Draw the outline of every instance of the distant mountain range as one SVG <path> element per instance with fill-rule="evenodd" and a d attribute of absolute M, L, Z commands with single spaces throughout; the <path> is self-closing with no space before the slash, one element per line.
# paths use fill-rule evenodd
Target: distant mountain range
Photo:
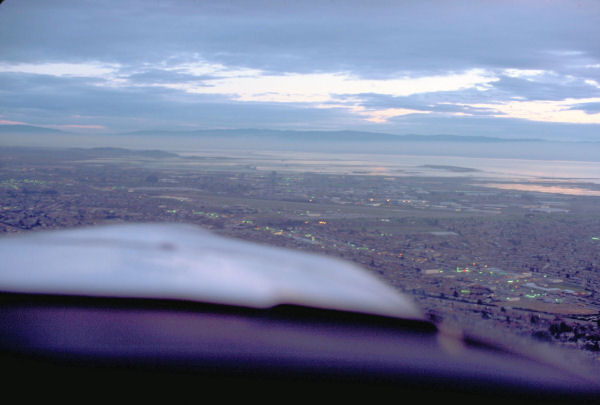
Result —
<path fill-rule="evenodd" d="M 434 135 L 404 134 L 400 135 L 388 133 L 344 130 L 340 131 L 305 130 L 278 130 L 249 128 L 251 129 L 221 129 L 199 130 L 143 130 L 113 134 L 96 134 L 96 136 L 118 137 L 131 136 L 166 137 L 183 137 L 187 138 L 194 137 L 210 139 L 217 138 L 236 140 L 252 140 L 257 139 L 286 142 L 352 142 L 356 143 L 365 142 L 440 142 L 497 143 L 531 142 L 586 143 L 598 144 L 600 141 L 555 141 L 538 138 L 506 138 L 498 137 L 442 134 Z M 36 134 L 40 135 L 49 134 L 77 135 L 77 132 L 68 132 L 50 128 L 30 125 L 0 125 L 0 134 Z"/>
<path fill-rule="evenodd" d="M 411 134 L 397 135 L 386 133 L 359 131 L 316 131 L 253 129 L 216 129 L 212 130 L 195 130 L 187 131 L 165 130 L 143 130 L 104 136 L 113 136 L 186 137 L 217 138 L 237 140 L 244 139 L 260 139 L 273 141 L 314 142 L 425 142 L 439 142 L 503 143 L 510 142 L 544 142 L 544 140 L 536 138 L 512 139 L 484 136 L 438 135 L 423 135 Z M 72 134 L 74 133 L 49 128 L 27 125 L 0 125 L 0 134 Z"/>
<path fill-rule="evenodd" d="M 173 131 L 149 130 L 129 132 L 121 135 L 152 136 L 175 136 L 198 137 L 218 137 L 234 139 L 252 139 L 256 138 L 286 141 L 338 142 L 369 142 L 373 141 L 386 142 L 395 142 L 399 141 L 412 142 L 434 141 L 439 142 L 539 142 L 544 140 L 534 138 L 524 139 L 508 139 L 495 137 L 479 136 L 437 135 L 418 135 L 414 134 L 396 135 L 385 133 L 354 131 L 307 131 L 285 130 L 243 129 L 219 129 L 213 130 Z"/>

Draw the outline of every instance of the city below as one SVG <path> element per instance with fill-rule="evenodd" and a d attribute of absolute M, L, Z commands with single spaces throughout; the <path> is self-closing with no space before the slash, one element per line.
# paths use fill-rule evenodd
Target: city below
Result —
<path fill-rule="evenodd" d="M 0 231 L 7 234 L 125 222 L 173 222 L 197 224 L 220 235 L 299 250 L 314 252 L 356 262 L 417 302 L 429 319 L 442 327 L 466 330 L 508 343 L 526 341 L 565 347 L 565 352 L 599 367 L 600 361 L 600 206 L 600 185 L 596 180 L 523 175 L 507 175 L 468 165 L 453 165 L 444 160 L 414 164 L 399 157 L 376 163 L 361 156 L 334 156 L 329 161 L 316 154 L 225 151 L 173 152 L 111 148 L 69 149 L 2 147 L 0 158 Z"/>

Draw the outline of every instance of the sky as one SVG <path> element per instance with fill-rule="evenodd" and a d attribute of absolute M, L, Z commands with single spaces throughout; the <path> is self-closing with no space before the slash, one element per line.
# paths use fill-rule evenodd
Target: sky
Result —
<path fill-rule="evenodd" d="M 278 1 L 67 1 L 5 0 L 0 6 L 0 124 L 25 124 L 82 133 L 105 134 L 142 130 L 178 130 L 245 128 L 305 130 L 355 130 L 401 134 L 439 134 L 600 141 L 600 1 L 558 1 L 546 0 L 490 1 Z"/>

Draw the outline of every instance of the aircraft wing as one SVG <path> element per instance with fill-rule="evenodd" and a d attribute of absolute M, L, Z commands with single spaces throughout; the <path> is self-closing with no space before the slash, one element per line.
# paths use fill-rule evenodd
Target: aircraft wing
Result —
<path fill-rule="evenodd" d="M 0 287 L 6 291 L 27 293 L 180 300 L 258 308 L 268 308 L 281 304 L 290 304 L 413 319 L 423 319 L 421 312 L 409 299 L 353 264 L 335 259 L 220 237 L 192 225 L 138 224 L 80 229 L 31 234 L 4 240 L 0 247 L 0 255 L 3 259 L 3 268 L 0 274 Z"/>
<path fill-rule="evenodd" d="M 206 388 L 233 384 L 256 387 L 276 384 L 301 388 L 343 388 L 344 392 L 380 387 L 430 398 L 454 398 L 468 394 L 478 398 L 494 396 L 532 400 L 561 399 L 569 403 L 597 398 L 600 391 L 596 378 L 570 365 L 557 362 L 551 352 L 524 355 L 488 341 L 444 333 L 426 319 L 413 301 L 354 264 L 322 256 L 224 238 L 190 225 L 132 224 L 33 233 L 0 239 L 0 353 L 2 362 L 13 370 L 13 375 L 35 378 L 110 379 L 117 375 L 181 383 L 202 384 Z"/>

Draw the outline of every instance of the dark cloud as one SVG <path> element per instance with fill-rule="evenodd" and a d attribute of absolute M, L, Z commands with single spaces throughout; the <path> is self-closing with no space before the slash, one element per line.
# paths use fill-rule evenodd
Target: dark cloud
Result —
<path fill-rule="evenodd" d="M 583 79 L 569 78 L 564 76 L 554 75 L 547 79 L 537 77 L 530 80 L 519 78 L 502 77 L 500 81 L 494 83 L 494 95 L 499 100 L 509 99 L 516 96 L 520 97 L 526 100 L 560 100 L 568 98 L 579 98 L 600 97 L 600 89 L 596 89 L 585 83 Z"/>
<path fill-rule="evenodd" d="M 575 110 L 582 110 L 589 114 L 595 114 L 600 113 L 600 102 L 595 102 L 593 103 L 585 103 L 577 104 L 571 107 L 570 109 Z"/>
<path fill-rule="evenodd" d="M 432 71 L 463 68 L 468 65 L 534 68 L 550 68 L 567 62 L 565 57 L 549 51 L 579 51 L 598 59 L 600 51 L 590 39 L 598 36 L 597 22 L 600 18 L 600 5 L 595 2 L 580 2 L 579 8 L 571 3 L 556 3 L 550 8 L 543 2 L 364 2 L 267 2 L 262 6 L 256 2 L 223 2 L 218 6 L 209 1 L 183 2 L 172 1 L 92 2 L 61 2 L 30 1 L 6 3 L 0 15 L 0 43 L 5 60 L 78 59 L 136 63 L 162 60 L 175 54 L 196 53 L 211 60 L 227 64 L 276 71 L 356 70 L 360 74 L 387 74 L 411 70 Z"/>

